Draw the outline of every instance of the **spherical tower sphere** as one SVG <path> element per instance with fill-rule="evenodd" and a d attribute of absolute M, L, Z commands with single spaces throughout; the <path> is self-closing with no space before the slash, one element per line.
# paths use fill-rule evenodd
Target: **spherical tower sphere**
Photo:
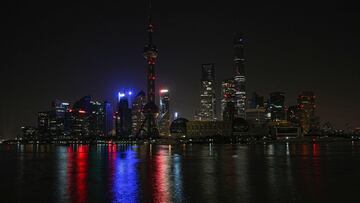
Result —
<path fill-rule="evenodd" d="M 171 123 L 170 128 L 170 132 L 171 134 L 176 136 L 177 135 L 181 135 L 179 136 L 186 135 L 187 131 L 186 124 L 188 121 L 187 119 L 183 118 L 179 118 L 175 120 Z"/>
<path fill-rule="evenodd" d="M 153 58 L 151 59 L 156 59 L 158 55 L 158 48 L 157 50 L 156 46 L 152 45 L 148 46 L 147 45 L 144 49 L 144 56 L 146 59 Z"/>

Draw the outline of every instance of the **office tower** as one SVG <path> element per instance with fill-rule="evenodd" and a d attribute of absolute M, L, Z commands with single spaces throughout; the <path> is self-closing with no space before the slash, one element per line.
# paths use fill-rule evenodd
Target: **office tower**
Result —
<path fill-rule="evenodd" d="M 199 121 L 200 120 L 205 121 L 209 121 L 216 120 L 216 108 L 215 87 L 215 68 L 214 64 L 203 64 L 202 67 L 201 88 L 200 103 L 200 107 L 199 112 L 197 116 Z"/>
<path fill-rule="evenodd" d="M 52 107 L 50 117 L 50 134 L 53 136 L 58 136 L 67 134 L 64 132 L 68 130 L 69 129 L 65 129 L 65 115 L 68 110 L 70 106 L 71 105 L 67 102 L 62 102 L 58 100 L 56 100 L 52 102 Z"/>
<path fill-rule="evenodd" d="M 315 102 L 315 96 L 313 92 L 309 91 L 305 91 L 300 94 L 298 98 L 299 114 L 299 122 L 300 126 L 302 129 L 304 134 L 307 134 L 311 132 L 317 131 L 319 128 L 319 118 L 315 116 L 315 111 L 316 107 Z"/>
<path fill-rule="evenodd" d="M 254 108 L 264 107 L 264 97 L 260 96 L 255 92 L 254 92 L 250 101 L 250 102 L 249 108 L 256 109 Z"/>
<path fill-rule="evenodd" d="M 235 102 L 230 101 L 226 103 L 223 113 L 222 118 L 225 121 L 233 121 L 235 118 L 236 111 Z"/>
<path fill-rule="evenodd" d="M 48 135 L 49 131 L 49 123 L 50 111 L 44 111 L 42 112 L 38 112 L 37 127 L 39 134 L 42 136 Z"/>
<path fill-rule="evenodd" d="M 152 22 L 151 7 L 151 1 L 149 1 L 149 19 L 147 33 L 148 31 L 148 43 L 145 47 L 143 53 L 148 65 L 147 82 L 147 103 L 143 109 L 143 113 L 145 117 L 144 123 L 143 123 L 141 128 L 144 128 L 144 132 L 145 132 L 144 136 L 148 138 L 157 137 L 159 133 L 156 121 L 159 110 L 155 102 L 155 79 L 156 81 L 155 68 L 156 60 L 158 55 L 158 51 L 157 47 L 153 43 L 153 35 L 154 27 Z"/>
<path fill-rule="evenodd" d="M 233 104 L 234 106 L 231 104 L 230 105 L 227 110 L 228 110 L 227 114 L 228 112 L 229 114 L 229 110 L 233 108 L 234 114 L 236 109 L 235 106 L 235 96 L 236 92 L 235 85 L 235 81 L 232 79 L 227 79 L 222 82 L 221 89 L 222 98 L 221 103 L 221 118 L 224 119 L 224 112 L 228 103 L 234 103 Z M 227 115 L 226 118 L 229 118 L 229 115 Z"/>
<path fill-rule="evenodd" d="M 73 136 L 80 139 L 88 137 L 90 134 L 89 124 L 90 125 L 89 119 L 89 115 L 92 109 L 91 101 L 91 97 L 90 96 L 86 96 L 74 103 L 72 111 L 72 116 L 71 120 L 72 124 L 72 136 Z"/>
<path fill-rule="evenodd" d="M 246 116 L 245 112 L 246 106 L 246 79 L 244 63 L 245 62 L 244 55 L 244 41 L 241 35 L 237 35 L 234 40 L 234 56 L 235 74 L 234 78 L 235 84 L 236 94 L 235 92 L 236 111 L 237 109 L 236 117 L 243 118 L 247 117 Z"/>
<path fill-rule="evenodd" d="M 285 94 L 282 92 L 274 92 L 270 94 L 270 104 L 271 120 L 274 121 L 285 120 Z"/>
<path fill-rule="evenodd" d="M 170 120 L 170 102 L 169 93 L 168 89 L 161 89 L 160 92 L 160 110 L 158 122 L 159 130 L 159 134 L 162 138 L 163 137 L 169 136 Z"/>
<path fill-rule="evenodd" d="M 89 112 L 86 114 L 88 114 L 89 128 L 89 135 L 94 138 L 98 137 L 99 136 L 103 136 L 104 134 L 104 125 L 105 115 L 104 108 L 103 104 L 97 101 L 90 101 L 91 108 Z"/>
<path fill-rule="evenodd" d="M 269 98 L 265 100 L 264 101 L 265 115 L 265 119 L 267 122 L 271 121 L 271 111 L 270 98 Z"/>
<path fill-rule="evenodd" d="M 146 104 L 146 97 L 145 92 L 141 91 L 135 96 L 135 97 L 132 104 L 132 135 L 141 135 L 141 126 L 143 123 L 145 119 L 145 117 L 142 113 L 143 108 Z"/>
<path fill-rule="evenodd" d="M 132 121 L 132 115 L 131 110 L 129 107 L 128 98 L 124 96 L 120 100 L 117 107 L 116 120 L 116 136 L 124 137 L 128 137 L 131 135 Z"/>
<path fill-rule="evenodd" d="M 107 101 L 106 100 L 103 104 L 104 113 L 103 128 L 103 135 L 106 136 L 110 136 L 112 135 L 113 125 L 113 112 L 111 104 Z"/>
<path fill-rule="evenodd" d="M 287 110 L 286 117 L 287 115 L 287 121 L 288 121 L 294 126 L 299 126 L 300 122 L 299 120 L 299 116 L 300 110 L 299 105 L 292 105 L 294 106 L 289 106 Z"/>
<path fill-rule="evenodd" d="M 55 113 L 56 117 L 60 119 L 65 117 L 65 114 L 68 109 L 69 109 L 70 105 L 68 102 L 62 102 L 58 100 L 56 100 L 52 102 L 52 109 Z"/>

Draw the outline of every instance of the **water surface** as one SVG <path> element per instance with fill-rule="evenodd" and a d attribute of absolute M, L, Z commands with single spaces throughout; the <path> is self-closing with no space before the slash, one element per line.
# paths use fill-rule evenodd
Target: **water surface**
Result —
<path fill-rule="evenodd" d="M 113 144 L 103 145 L 75 145 L 67 146 L 45 145 L 0 145 L 0 202 L 182 202 L 337 202 L 360 201 L 359 187 L 360 183 L 360 143 L 354 142 L 341 142 L 343 143 L 277 144 L 238 145 L 218 145 L 214 144 L 196 145 L 117 145 Z"/>

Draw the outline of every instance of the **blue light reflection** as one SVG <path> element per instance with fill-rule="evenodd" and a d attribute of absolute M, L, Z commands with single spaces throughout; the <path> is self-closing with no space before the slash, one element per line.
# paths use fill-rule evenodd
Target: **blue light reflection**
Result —
<path fill-rule="evenodd" d="M 137 198 L 138 188 L 138 180 L 136 167 L 137 167 L 138 160 L 136 156 L 136 152 L 129 146 L 125 152 L 118 152 L 115 161 L 115 165 L 113 189 L 113 202 L 124 202 L 129 203 L 134 202 L 138 202 Z"/>

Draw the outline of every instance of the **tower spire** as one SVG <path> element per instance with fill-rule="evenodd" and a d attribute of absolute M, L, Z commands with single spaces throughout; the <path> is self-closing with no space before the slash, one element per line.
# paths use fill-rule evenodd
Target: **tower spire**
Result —
<path fill-rule="evenodd" d="M 147 104 L 143 107 L 143 112 L 145 119 L 140 129 L 146 131 L 146 136 L 149 138 L 158 136 L 158 130 L 156 122 L 156 118 L 158 114 L 159 110 L 155 103 L 155 82 L 156 78 L 155 69 L 156 60 L 158 55 L 158 50 L 153 43 L 152 35 L 153 31 L 152 16 L 151 10 L 152 6 L 152 2 L 153 1 L 149 0 L 149 22 L 147 30 L 148 34 L 148 44 L 145 46 L 143 54 L 147 62 Z"/>
<path fill-rule="evenodd" d="M 148 45 L 152 45 L 153 42 L 152 41 L 153 26 L 152 19 L 152 2 L 153 1 L 149 0 L 148 15 L 148 31 L 147 29 L 148 33 Z"/>

